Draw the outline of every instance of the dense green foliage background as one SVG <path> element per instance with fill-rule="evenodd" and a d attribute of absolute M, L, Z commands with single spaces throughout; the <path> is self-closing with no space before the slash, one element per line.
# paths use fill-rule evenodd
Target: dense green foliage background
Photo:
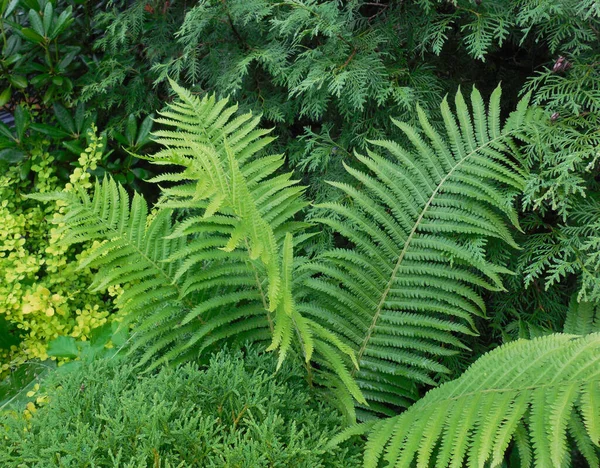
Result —
<path fill-rule="evenodd" d="M 149 431 L 142 448 L 119 452 L 113 439 L 94 440 L 98 427 L 75 421 L 77 440 L 99 453 L 97 464 L 146 465 L 160 429 L 146 422 L 162 416 L 174 424 L 193 423 L 199 438 L 224 449 L 209 463 L 259 467 L 260 455 L 273 450 L 271 466 L 352 466 L 365 441 L 355 436 L 337 453 L 318 448 L 343 426 L 340 409 L 349 428 L 339 440 L 370 431 L 364 464 L 437 460 L 440 465 L 455 463 L 531 466 L 597 465 L 600 424 L 598 361 L 588 354 L 597 348 L 600 267 L 600 6 L 596 0 L 102 0 L 0 0 L 1 26 L 0 89 L 0 345 L 0 410 L 21 411 L 21 416 L 0 423 L 14 449 L 4 463 L 16 467 L 20 458 L 43 466 L 48 453 L 63 453 L 74 467 L 85 451 L 67 446 L 59 433 L 44 441 L 32 435 L 51 422 L 67 431 L 58 413 L 107 402 L 115 429 L 133 431 L 118 415 L 117 396 L 130 377 L 150 367 L 122 408 Z M 529 394 L 519 386 L 511 398 L 486 400 L 489 420 L 450 404 L 434 386 L 460 393 L 497 357 L 498 379 L 471 390 L 475 393 L 510 381 L 507 342 L 543 360 L 551 347 L 568 362 L 587 362 L 586 372 L 554 371 L 556 388 Z M 214 406 L 188 388 L 180 398 L 157 383 L 206 381 L 207 395 L 219 395 L 219 384 L 206 376 L 241 379 L 240 390 L 267 376 L 278 366 L 254 350 L 245 363 L 237 350 L 248 341 L 279 354 L 278 384 L 258 385 L 260 416 L 241 431 L 219 428 Z M 22 415 L 27 393 L 58 360 L 92 360 L 74 373 L 49 378 L 46 396 Z M 100 342 L 136 356 L 107 361 L 106 352 L 80 354 L 105 330 L 129 336 Z M 167 448 L 170 464 L 190 463 L 188 433 Z M 308 429 L 280 440 L 277 426 L 294 420 Z M 111 378 L 113 385 L 77 392 L 77 381 Z M 160 401 L 145 412 L 136 407 L 145 393 Z M 443 413 L 435 403 L 456 416 L 443 422 L 426 418 Z M 415 431 L 404 434 L 393 426 L 410 420 Z M 58 385 L 71 389 L 74 398 L 63 400 Z M 568 344 L 561 332 L 587 337 Z M 291 405 L 292 393 L 307 404 L 301 409 Z M 287 395 L 280 410 L 270 396 Z M 287 449 L 264 449 L 271 439 Z M 208 371 L 196 371 L 216 352 Z M 547 363 L 530 381 L 552 371 Z M 332 408 L 318 409 L 314 399 L 323 399 Z M 194 363 L 170 371 L 163 364 Z M 17 427 L 27 427 L 28 437 L 17 436 Z M 484 435 L 497 446 L 480 445 Z M 95 413 L 80 415 L 96 424 Z M 304 374 L 310 389 L 298 383 Z M 544 430 L 556 438 L 543 441 Z"/>

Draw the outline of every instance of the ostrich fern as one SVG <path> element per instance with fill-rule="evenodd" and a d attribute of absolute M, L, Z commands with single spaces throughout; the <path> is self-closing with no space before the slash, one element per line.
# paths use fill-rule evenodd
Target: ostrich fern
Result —
<path fill-rule="evenodd" d="M 260 151 L 270 143 L 269 130 L 256 128 L 260 119 L 250 113 L 234 117 L 237 106 L 227 107 L 227 101 L 208 97 L 201 99 L 172 83 L 179 100 L 170 104 L 157 121 L 169 128 L 155 133 L 156 141 L 165 148 L 146 158 L 155 164 L 181 167 L 181 172 L 164 173 L 153 180 L 176 184 L 164 189 L 155 214 L 148 216 L 145 201 L 136 193 L 130 207 L 128 194 L 109 179 L 97 184 L 92 199 L 83 190 L 75 194 L 63 192 L 33 196 L 43 200 L 60 200 L 66 205 L 64 214 L 59 221 L 66 245 L 92 239 L 104 241 L 84 263 L 99 269 L 95 286 L 99 289 L 116 284 L 127 285 L 126 291 L 119 302 L 129 323 L 135 323 L 136 332 L 133 349 L 145 348 L 141 363 L 152 362 L 152 368 L 163 362 L 181 362 L 218 345 L 223 341 L 265 341 L 271 338 L 271 350 L 279 350 L 281 363 L 296 342 L 308 368 L 314 356 L 330 380 L 357 400 L 366 403 L 346 366 L 345 357 L 356 366 L 353 351 L 332 332 L 300 314 L 293 300 L 293 233 L 304 227 L 305 223 L 294 221 L 294 216 L 307 204 L 302 198 L 303 188 L 286 173 L 276 173 L 284 163 L 282 155 L 261 156 Z M 180 211 L 182 220 L 171 227 L 174 209 Z"/>

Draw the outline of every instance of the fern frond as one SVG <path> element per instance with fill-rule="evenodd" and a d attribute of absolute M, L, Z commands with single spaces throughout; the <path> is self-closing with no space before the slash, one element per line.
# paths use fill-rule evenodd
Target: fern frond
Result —
<path fill-rule="evenodd" d="M 344 195 L 348 202 L 321 204 L 323 216 L 315 220 L 344 236 L 351 247 L 330 250 L 304 267 L 313 274 L 306 282 L 313 300 L 299 306 L 299 310 L 338 333 L 356 353 L 359 363 L 355 376 L 373 411 L 387 413 L 385 404 L 394 405 L 415 397 L 414 383 L 436 384 L 432 376 L 447 371 L 438 359 L 460 349 L 460 342 L 453 334 L 476 334 L 473 316 L 485 316 L 485 305 L 479 294 L 480 289 L 503 290 L 500 275 L 508 271 L 488 261 L 480 249 L 470 248 L 472 244 L 493 236 L 517 247 L 503 219 L 508 218 L 518 227 L 516 214 L 511 204 L 511 194 L 523 188 L 525 173 L 513 151 L 513 140 L 527 118 L 527 99 L 523 100 L 502 127 L 499 116 L 500 87 L 493 93 L 487 113 L 479 92 L 473 89 L 470 112 L 460 91 L 455 98 L 457 120 L 445 99 L 441 107 L 446 131 L 442 134 L 435 130 L 422 110 L 418 109 L 421 127 L 417 129 L 400 122 L 395 122 L 414 146 L 408 149 L 392 141 L 373 141 L 374 146 L 388 151 L 393 158 L 388 159 L 370 150 L 367 155 L 355 154 L 361 169 L 346 166 L 346 170 L 356 181 L 354 185 L 332 182 Z"/>
<path fill-rule="evenodd" d="M 481 357 L 459 378 L 431 391 L 401 415 L 378 422 L 364 429 L 369 431 L 365 467 L 377 467 L 380 459 L 387 461 L 387 466 L 407 467 L 411 466 L 428 467 L 435 462 L 435 466 L 465 466 L 479 467 L 500 465 L 511 440 L 516 442 L 524 466 L 563 467 L 567 456 L 567 434 L 575 439 L 580 450 L 591 466 L 598 466 L 600 421 L 598 399 L 600 392 L 600 334 L 593 333 L 582 337 L 563 334 L 554 334 L 531 340 L 519 340 L 502 346 Z M 352 434 L 360 433 L 357 428 L 352 428 Z"/>

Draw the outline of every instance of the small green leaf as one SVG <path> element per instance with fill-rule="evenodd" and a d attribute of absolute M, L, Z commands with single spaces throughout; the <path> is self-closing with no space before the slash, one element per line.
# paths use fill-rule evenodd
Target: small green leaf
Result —
<path fill-rule="evenodd" d="M 58 66 L 59 70 L 63 70 L 64 71 L 72 62 L 77 55 L 79 51 L 77 50 L 75 51 L 70 52 L 64 56 L 58 64 Z"/>
<path fill-rule="evenodd" d="M 72 23 L 73 19 L 71 16 L 72 11 L 72 7 L 70 6 L 61 13 L 57 20 L 50 36 L 53 40 L 55 38 L 62 32 Z"/>
<path fill-rule="evenodd" d="M 74 338 L 65 336 L 60 336 L 49 343 L 47 354 L 50 356 L 62 358 L 76 358 L 79 354 L 79 349 Z"/>
<path fill-rule="evenodd" d="M 85 115 L 85 105 L 81 102 L 77 105 L 76 109 L 74 121 L 77 133 L 82 134 L 84 129 L 82 128 L 84 123 Z"/>
<path fill-rule="evenodd" d="M 0 135 L 5 136 L 3 137 L 7 138 L 12 141 L 15 141 L 15 137 L 8 127 L 2 122 L 0 122 Z"/>
<path fill-rule="evenodd" d="M 7 148 L 0 151 L 0 160 L 7 162 L 12 164 L 20 162 L 25 159 L 26 155 L 23 151 L 13 148 Z"/>
<path fill-rule="evenodd" d="M 19 141 L 23 141 L 23 138 L 28 127 L 29 120 L 29 116 L 27 111 L 20 105 L 15 109 L 14 119 L 15 121 L 15 127 L 17 135 Z"/>
<path fill-rule="evenodd" d="M 24 76 L 20 75 L 10 75 L 9 78 L 10 83 L 14 86 L 18 88 L 23 89 L 27 86 L 27 80 Z"/>
<path fill-rule="evenodd" d="M 38 44 L 42 44 L 45 41 L 43 37 L 30 28 L 22 28 L 19 32 L 23 37 L 31 42 Z"/>
<path fill-rule="evenodd" d="M 103 348 L 108 343 L 111 338 L 112 334 L 111 323 L 107 323 L 97 328 L 96 328 L 91 332 L 90 341 L 91 346 L 97 348 Z"/>
<path fill-rule="evenodd" d="M 129 145 L 132 146 L 134 145 L 135 139 L 137 132 L 137 122 L 133 114 L 130 114 L 127 121 L 125 133 L 125 136 Z"/>
<path fill-rule="evenodd" d="M 4 12 L 4 17 L 8 17 L 14 10 L 18 4 L 19 2 L 19 0 L 11 0 L 8 6 Z"/>
<path fill-rule="evenodd" d="M 49 74 L 47 73 L 42 73 L 35 76 L 31 79 L 31 84 L 34 86 L 38 87 L 43 85 L 47 83 L 51 78 Z"/>
<path fill-rule="evenodd" d="M 31 129 L 49 136 L 53 138 L 64 138 L 70 134 L 54 126 L 44 124 L 40 124 L 32 123 L 30 126 Z"/>
<path fill-rule="evenodd" d="M 43 17 L 43 24 L 44 36 L 48 37 L 49 35 L 53 17 L 53 6 L 51 2 L 48 2 L 44 10 Z"/>
<path fill-rule="evenodd" d="M 151 176 L 151 174 L 148 170 L 140 168 L 134 168 L 130 170 L 135 176 L 137 178 L 143 180 L 145 180 Z"/>
<path fill-rule="evenodd" d="M 42 37 L 42 41 L 45 35 L 44 28 L 42 20 L 40 16 L 36 11 L 32 9 L 29 12 L 28 16 L 30 24 L 33 29 L 38 35 Z"/>
<path fill-rule="evenodd" d="M 20 175 L 21 180 L 26 180 L 28 177 L 31 169 L 32 163 L 32 158 L 28 159 L 21 165 L 19 173 Z"/>
<path fill-rule="evenodd" d="M 153 124 L 154 114 L 150 114 L 143 120 L 140 126 L 137 138 L 136 145 L 138 148 L 146 144 L 151 142 L 150 136 L 150 132 Z"/>
<path fill-rule="evenodd" d="M 71 152 L 77 155 L 78 155 L 84 151 L 84 149 L 79 145 L 77 141 L 71 141 L 69 142 L 63 142 L 63 146 L 69 150 Z"/>
<path fill-rule="evenodd" d="M 0 107 L 4 106 L 5 105 L 10 101 L 11 95 L 11 89 L 12 88 L 8 87 L 0 94 Z"/>

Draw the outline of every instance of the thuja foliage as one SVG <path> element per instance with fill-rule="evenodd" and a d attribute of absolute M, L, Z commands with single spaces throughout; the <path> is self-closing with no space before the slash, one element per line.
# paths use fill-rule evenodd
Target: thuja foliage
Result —
<path fill-rule="evenodd" d="M 30 406 L 33 416 L 25 417 L 22 413 L 6 414 L 0 417 L 0 463 L 6 467 L 22 466 L 23 461 L 33 467 L 69 467 L 92 466 L 134 467 L 149 466 L 201 466 L 212 467 L 235 466 L 270 467 L 274 466 L 321 467 L 347 467 L 360 465 L 360 450 L 349 444 L 334 451 L 324 449 L 327 443 L 340 428 L 344 418 L 333 409 L 316 401 L 299 371 L 287 363 L 275 375 L 276 359 L 251 349 L 244 352 L 222 351 L 211 357 L 208 366 L 201 368 L 193 364 L 175 368 L 164 368 L 156 374 L 139 377 L 134 366 L 118 358 L 79 363 L 79 367 L 57 372 L 36 391 L 38 405 Z"/>

